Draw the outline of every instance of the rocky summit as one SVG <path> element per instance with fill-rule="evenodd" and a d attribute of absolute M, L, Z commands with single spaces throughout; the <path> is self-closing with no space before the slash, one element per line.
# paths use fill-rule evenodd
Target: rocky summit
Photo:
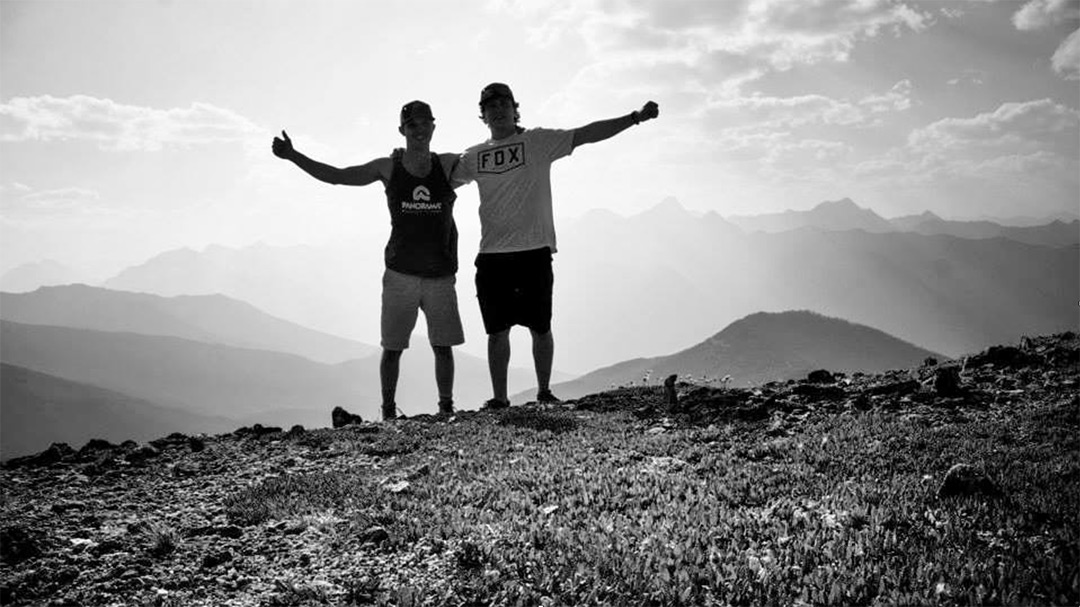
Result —
<path fill-rule="evenodd" d="M 1080 338 L 1069 333 L 1024 339 L 952 361 L 926 360 L 920 367 L 869 375 L 824 368 L 796 381 L 743 388 L 668 380 L 665 385 L 625 387 L 554 405 L 531 403 L 503 410 L 370 423 L 336 414 L 332 429 L 249 427 L 218 436 L 170 435 L 146 444 L 93 441 L 79 447 L 57 444 L 38 454 L 6 461 L 0 471 L 0 601 L 5 605 L 413 605 L 1002 604 L 1078 604 L 1080 593 Z"/>

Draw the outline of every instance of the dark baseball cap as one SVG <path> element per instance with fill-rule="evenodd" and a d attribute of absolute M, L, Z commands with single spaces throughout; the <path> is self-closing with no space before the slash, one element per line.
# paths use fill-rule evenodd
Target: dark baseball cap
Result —
<path fill-rule="evenodd" d="M 418 118 L 427 118 L 434 120 L 431 108 L 427 103 L 419 100 L 415 100 L 409 102 L 402 107 L 400 114 L 400 124 L 404 125 L 410 120 Z"/>
<path fill-rule="evenodd" d="M 490 84 L 483 88 L 480 98 L 480 104 L 481 106 L 489 100 L 499 97 L 505 97 L 516 103 L 512 91 L 508 85 L 496 82 Z"/>

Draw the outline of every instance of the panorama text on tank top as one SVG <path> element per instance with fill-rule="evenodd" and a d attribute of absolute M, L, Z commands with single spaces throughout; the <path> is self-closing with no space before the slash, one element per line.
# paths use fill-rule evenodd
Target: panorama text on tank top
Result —
<path fill-rule="evenodd" d="M 458 269 L 457 246 L 458 234 L 452 213 L 456 196 L 445 174 L 438 155 L 431 152 L 431 170 L 423 178 L 408 173 L 402 162 L 403 150 L 399 148 L 392 153 L 393 168 L 386 188 L 387 202 L 391 217 L 391 234 L 385 249 L 386 268 L 406 274 L 432 278 L 453 275 Z"/>

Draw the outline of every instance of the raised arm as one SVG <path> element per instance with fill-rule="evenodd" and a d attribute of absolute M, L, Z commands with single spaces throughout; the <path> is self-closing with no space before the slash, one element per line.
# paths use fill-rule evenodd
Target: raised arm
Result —
<path fill-rule="evenodd" d="M 658 106 L 655 102 L 649 101 L 642 108 L 622 117 L 597 121 L 574 130 L 573 143 L 574 148 L 584 144 L 594 143 L 608 139 L 632 126 L 657 117 L 659 113 Z"/>
<path fill-rule="evenodd" d="M 282 130 L 282 138 L 275 137 L 272 144 L 273 153 L 280 158 L 291 161 L 314 178 L 327 183 L 338 185 L 364 186 L 375 182 L 388 180 L 391 167 L 390 160 L 386 158 L 379 158 L 362 165 L 343 168 L 334 167 L 312 159 L 295 150 L 286 132 Z"/>

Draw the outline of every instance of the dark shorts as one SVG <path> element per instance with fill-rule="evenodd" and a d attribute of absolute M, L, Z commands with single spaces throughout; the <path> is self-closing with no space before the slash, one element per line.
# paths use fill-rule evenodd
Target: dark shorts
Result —
<path fill-rule="evenodd" d="M 541 249 L 509 253 L 489 253 L 479 254 L 476 259 L 476 287 L 485 329 L 489 335 L 507 330 L 514 325 L 521 325 L 542 334 L 549 332 L 551 327 L 553 274 L 551 250 L 546 247 Z"/>

